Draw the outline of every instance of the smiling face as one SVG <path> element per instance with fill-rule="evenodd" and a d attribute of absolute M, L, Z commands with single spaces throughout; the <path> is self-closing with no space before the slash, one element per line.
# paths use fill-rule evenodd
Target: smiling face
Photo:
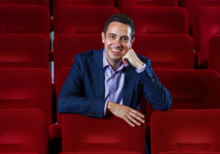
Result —
<path fill-rule="evenodd" d="M 110 23 L 107 30 L 106 35 L 102 32 L 102 41 L 104 44 L 105 50 L 105 54 L 106 58 L 112 67 L 120 62 L 121 62 L 122 57 L 126 54 L 129 49 L 130 48 L 131 48 L 134 41 L 134 38 L 132 41 L 131 38 L 132 32 L 131 27 L 125 24 L 118 22 L 113 22 L 111 23 Z"/>

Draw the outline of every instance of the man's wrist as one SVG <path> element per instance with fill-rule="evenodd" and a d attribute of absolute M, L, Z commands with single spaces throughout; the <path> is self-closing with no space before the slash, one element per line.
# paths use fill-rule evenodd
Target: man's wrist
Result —
<path fill-rule="evenodd" d="M 136 67 L 137 70 L 141 69 L 143 67 L 144 63 L 143 62 L 139 62 Z"/>

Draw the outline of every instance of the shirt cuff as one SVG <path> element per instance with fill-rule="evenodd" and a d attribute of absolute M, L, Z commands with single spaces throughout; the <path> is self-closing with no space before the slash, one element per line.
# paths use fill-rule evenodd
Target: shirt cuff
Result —
<path fill-rule="evenodd" d="M 106 112 L 107 104 L 108 100 L 105 101 L 104 111 L 104 115 L 103 116 L 107 115 L 106 114 Z"/>
<path fill-rule="evenodd" d="M 144 62 L 144 64 L 140 69 L 136 69 L 136 72 L 139 73 L 143 72 L 146 68 L 146 64 Z"/>

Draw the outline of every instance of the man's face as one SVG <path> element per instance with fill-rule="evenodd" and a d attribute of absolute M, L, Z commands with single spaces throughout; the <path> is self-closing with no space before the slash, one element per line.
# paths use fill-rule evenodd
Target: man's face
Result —
<path fill-rule="evenodd" d="M 132 46 L 134 39 L 132 41 L 131 38 L 132 32 L 131 27 L 125 24 L 118 22 L 113 22 L 109 24 L 106 34 L 106 37 L 103 31 L 102 34 L 102 42 L 104 43 L 105 51 L 105 55 L 107 59 L 110 64 L 114 64 L 121 60 L 122 58 Z"/>

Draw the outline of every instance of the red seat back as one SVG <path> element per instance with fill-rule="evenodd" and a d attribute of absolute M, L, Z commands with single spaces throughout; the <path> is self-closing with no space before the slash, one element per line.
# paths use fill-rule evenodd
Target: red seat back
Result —
<path fill-rule="evenodd" d="M 217 71 L 219 74 L 220 72 L 220 65 L 219 61 L 220 53 L 220 45 L 219 47 L 220 40 L 220 36 L 214 36 L 210 39 L 209 44 L 209 69 L 213 69 Z"/>
<path fill-rule="evenodd" d="M 188 13 L 186 9 L 185 8 L 171 7 L 151 7 L 147 8 L 141 7 L 131 7 L 127 9 L 125 14 L 132 18 L 135 26 L 136 32 L 136 34 L 188 34 Z"/>
<path fill-rule="evenodd" d="M 75 114 L 63 114 L 63 129 L 62 148 L 63 152 L 71 151 L 76 152 L 82 151 L 83 152 L 89 151 L 92 152 L 103 151 L 107 152 L 110 151 L 114 152 L 121 151 L 134 151 L 142 153 L 140 154 L 145 154 L 145 143 L 146 127 L 145 125 L 133 127 L 127 124 L 124 120 L 112 115 L 106 116 L 103 118 L 96 118 Z"/>
<path fill-rule="evenodd" d="M 0 5 L 38 5 L 47 7 L 49 10 L 49 0 L 0 0 Z"/>
<path fill-rule="evenodd" d="M 136 35 L 135 36 L 135 41 L 132 47 L 133 47 L 134 51 L 139 54 L 147 57 L 151 59 L 152 66 L 155 70 L 155 68 L 178 69 L 194 69 L 194 55 L 193 51 L 194 47 L 194 43 L 191 37 L 185 34 L 175 35 L 166 35 L 142 34 L 138 34 Z"/>
<path fill-rule="evenodd" d="M 0 34 L 0 47 L 1 45 L 0 52 L 0 68 L 43 68 L 48 69 L 49 59 L 48 55 L 49 53 L 48 41 L 44 34 Z"/>
<path fill-rule="evenodd" d="M 81 1 L 77 0 L 53 0 L 53 10 L 55 10 L 59 7 L 64 6 L 114 6 L 114 0 L 88 0 L 84 1 L 86 0 Z"/>
<path fill-rule="evenodd" d="M 210 70 L 155 70 L 155 72 L 157 76 L 160 80 L 161 82 L 171 94 L 173 98 L 173 102 L 171 108 L 172 109 L 220 109 L 220 104 L 217 102 L 220 102 L 220 97 L 218 97 L 220 88 L 220 77 L 216 71 Z M 152 107 L 148 102 L 147 107 L 147 121 L 149 122 L 150 117 L 153 111 Z"/>
<path fill-rule="evenodd" d="M 216 7 L 212 7 L 212 8 L 207 7 L 205 8 L 199 8 L 195 13 L 195 23 L 194 27 L 195 45 L 195 51 L 200 53 L 201 54 L 200 58 L 201 62 L 208 59 L 209 52 L 209 41 L 211 37 L 215 35 L 220 33 L 220 22 L 219 18 L 220 14 L 220 8 Z"/>
<path fill-rule="evenodd" d="M 119 13 L 118 9 L 112 6 L 104 6 L 106 7 L 100 6 L 93 6 L 89 7 L 60 7 L 55 11 L 54 16 L 54 29 L 55 35 L 62 34 L 84 34 L 88 33 L 99 34 L 103 31 L 105 23 L 109 17 L 115 14 Z"/>
<path fill-rule="evenodd" d="M 101 40 L 101 33 L 99 34 L 70 34 L 72 35 L 64 34 L 60 35 L 55 37 L 54 44 L 54 70 L 55 78 L 57 73 L 60 69 L 61 69 L 65 67 L 71 67 L 74 60 L 75 55 L 78 53 L 84 52 L 92 49 L 96 49 L 97 50 L 103 48 L 104 46 Z"/>
<path fill-rule="evenodd" d="M 117 6 L 121 13 L 125 13 L 128 8 L 133 6 L 148 7 L 178 7 L 178 0 L 117 0 Z"/>
<path fill-rule="evenodd" d="M 50 29 L 50 14 L 49 10 L 45 7 L 41 6 L 0 6 L 0 33 L 41 33 L 45 35 L 48 39 L 48 45 L 49 43 L 50 35 L 49 37 Z"/>
<path fill-rule="evenodd" d="M 46 128 L 47 128 L 46 132 L 49 137 L 49 125 L 52 124 L 52 97 L 51 77 L 50 72 L 44 69 L 26 68 L 11 68 L 5 69 L 1 68 L 0 71 L 1 80 L 0 81 L 0 109 L 31 109 L 35 108 L 41 110 L 44 114 L 46 118 Z"/>
<path fill-rule="evenodd" d="M 1 153 L 5 153 L 10 154 L 14 153 L 41 154 L 46 154 L 46 144 L 45 123 L 45 116 L 40 110 L 36 109 L 20 110 L 22 109 L 0 109 L 0 145 Z"/>
<path fill-rule="evenodd" d="M 157 111 L 152 114 L 151 119 L 151 154 L 158 154 L 162 152 L 187 152 L 191 153 L 196 152 L 220 152 L 220 125 L 219 121 L 220 115 L 220 110 L 216 110 L 183 110 L 161 111 Z"/>

